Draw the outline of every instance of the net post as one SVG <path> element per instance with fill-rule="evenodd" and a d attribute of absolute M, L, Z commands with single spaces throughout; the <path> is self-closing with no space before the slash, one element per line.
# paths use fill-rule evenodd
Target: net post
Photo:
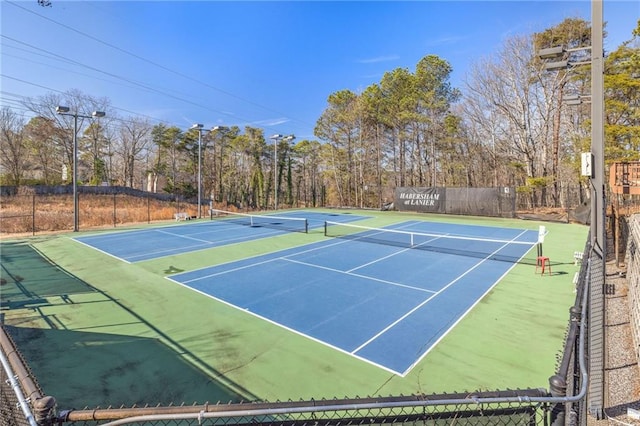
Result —
<path fill-rule="evenodd" d="M 327 234 L 327 221 L 324 221 L 324 235 L 326 238 Z"/>
<path fill-rule="evenodd" d="M 540 225 L 539 228 L 538 232 L 537 249 L 537 253 L 538 257 L 544 256 L 543 255 L 542 244 L 543 244 L 546 234 L 546 228 L 544 225 Z"/>
<path fill-rule="evenodd" d="M 308 221 L 305 217 L 304 224 L 304 233 L 308 233 Z"/>

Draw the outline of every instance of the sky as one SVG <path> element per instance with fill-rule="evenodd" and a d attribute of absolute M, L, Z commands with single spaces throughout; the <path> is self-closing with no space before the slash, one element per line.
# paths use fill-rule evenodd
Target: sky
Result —
<path fill-rule="evenodd" d="M 185 129 L 198 122 L 209 128 L 217 125 L 262 128 L 266 137 L 274 134 L 295 135 L 297 140 L 315 139 L 313 130 L 332 93 L 346 89 L 358 93 L 381 80 L 385 72 L 404 67 L 413 72 L 417 63 L 426 55 L 436 55 L 452 64 L 451 84 L 464 92 L 465 77 L 473 65 L 499 52 L 506 38 L 542 31 L 569 18 L 591 19 L 590 0 L 568 1 L 304 1 L 52 1 L 49 7 L 41 7 L 36 0 L 0 0 L 0 107 L 7 106 L 31 118 L 18 104 L 21 99 L 76 89 L 97 98 L 108 97 L 114 113 L 122 117 L 143 116 L 152 124 L 163 123 Z M 607 23 L 606 51 L 613 50 L 630 38 L 640 16 L 640 0 L 604 0 L 604 19 Z"/>

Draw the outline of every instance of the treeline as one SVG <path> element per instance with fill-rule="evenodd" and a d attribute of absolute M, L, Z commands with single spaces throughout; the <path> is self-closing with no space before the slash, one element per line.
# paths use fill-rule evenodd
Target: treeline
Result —
<path fill-rule="evenodd" d="M 164 124 L 152 125 L 142 116 L 119 117 L 107 98 L 98 98 L 76 91 L 25 99 L 22 106 L 34 117 L 27 122 L 16 110 L 5 106 L 0 112 L 0 164 L 3 184 L 14 185 L 37 183 L 50 185 L 70 182 L 72 176 L 74 117 L 56 114 L 57 105 L 66 105 L 74 112 L 107 111 L 106 117 L 97 119 L 78 117 L 79 182 L 88 185 L 111 184 L 190 197 L 197 195 L 199 174 L 201 178 L 203 199 L 261 209 L 277 205 L 304 206 L 333 205 L 377 208 L 392 200 L 394 187 L 405 186 L 489 187 L 514 186 L 529 206 L 566 207 L 584 202 L 589 193 L 586 180 L 580 176 L 580 153 L 590 150 L 590 114 L 589 23 L 578 19 L 568 19 L 540 33 L 507 38 L 498 53 L 475 64 L 461 89 L 450 85 L 451 64 L 435 55 L 427 55 L 418 62 L 414 70 L 400 68 L 387 72 L 380 81 L 357 93 L 345 89 L 329 95 L 326 108 L 317 121 L 314 132 L 318 140 L 273 139 L 260 128 L 231 126 L 210 131 L 186 130 Z M 605 56 L 605 162 L 638 160 L 640 145 L 640 20 L 630 39 Z M 553 72 L 545 71 L 545 63 L 536 56 L 539 49 L 560 45 L 569 48 L 566 59 L 577 66 Z"/>

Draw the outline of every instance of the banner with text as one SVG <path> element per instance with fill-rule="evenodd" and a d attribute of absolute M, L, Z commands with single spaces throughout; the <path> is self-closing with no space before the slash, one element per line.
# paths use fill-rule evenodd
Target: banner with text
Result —
<path fill-rule="evenodd" d="M 395 205 L 398 210 L 403 211 L 431 212 L 438 213 L 445 213 L 445 188 L 409 187 L 401 187 L 395 189 Z"/>

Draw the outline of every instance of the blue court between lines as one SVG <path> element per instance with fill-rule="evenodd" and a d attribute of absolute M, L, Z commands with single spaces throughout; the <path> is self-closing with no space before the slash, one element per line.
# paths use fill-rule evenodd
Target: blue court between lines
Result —
<path fill-rule="evenodd" d="M 280 228 L 280 224 L 275 221 L 272 225 L 240 226 L 235 223 L 233 218 L 200 221 L 191 223 L 182 223 L 178 225 L 129 231 L 115 232 L 78 237 L 73 239 L 119 259 L 132 263 L 221 246 L 249 241 L 281 235 L 290 231 Z M 256 216 L 261 218 L 278 217 L 300 219 L 307 219 L 309 229 L 316 229 L 324 226 L 324 221 L 350 222 L 365 219 L 365 216 L 347 214 L 298 211 L 287 212 Z"/>
<path fill-rule="evenodd" d="M 371 243 L 382 241 L 377 234 L 387 233 L 363 228 L 347 234 L 345 238 L 328 239 L 303 246 L 220 265 L 174 275 L 168 278 L 180 284 L 282 327 L 399 375 L 405 375 L 536 243 L 539 233 L 529 230 L 410 221 L 389 227 L 389 244 Z M 413 249 L 396 238 L 406 238 L 409 232 L 413 232 Z M 446 238 L 453 235 L 463 237 L 457 240 Z M 493 240 L 481 242 L 478 238 Z"/>

